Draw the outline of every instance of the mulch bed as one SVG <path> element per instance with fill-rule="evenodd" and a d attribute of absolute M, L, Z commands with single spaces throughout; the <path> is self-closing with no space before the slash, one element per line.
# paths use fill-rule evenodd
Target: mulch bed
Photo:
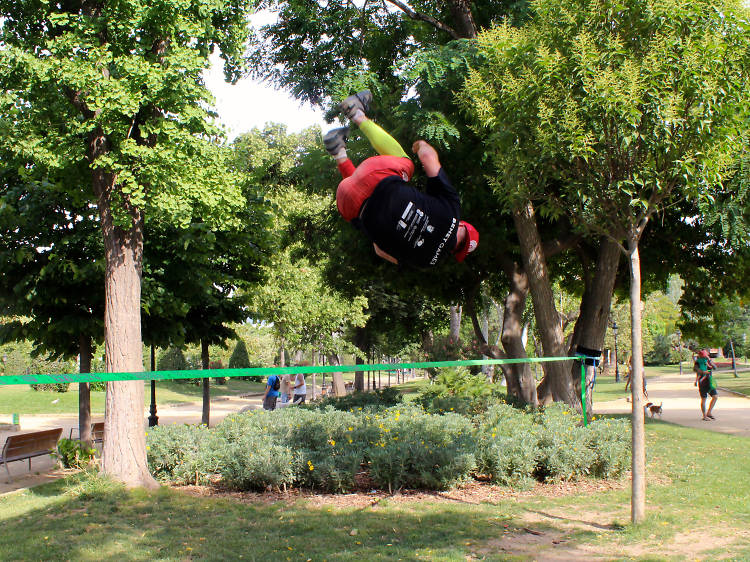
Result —
<path fill-rule="evenodd" d="M 307 489 L 293 488 L 285 490 L 270 490 L 262 492 L 235 491 L 224 488 L 218 483 L 210 485 L 175 486 L 174 488 L 190 495 L 198 497 L 214 497 L 231 499 L 245 503 L 266 505 L 281 502 L 287 503 L 302 499 L 307 501 L 311 506 L 331 506 L 339 508 L 360 508 L 375 507 L 382 499 L 387 499 L 389 503 L 403 503 L 427 501 L 439 501 L 475 504 L 498 504 L 512 498 L 535 497 L 560 497 L 623 489 L 629 485 L 629 479 L 624 477 L 616 480 L 582 480 L 573 482 L 547 483 L 539 483 L 529 490 L 519 491 L 482 481 L 472 481 L 453 489 L 445 491 L 399 490 L 392 494 L 374 489 L 365 474 L 357 479 L 357 488 L 355 492 L 338 494 L 322 493 Z"/>

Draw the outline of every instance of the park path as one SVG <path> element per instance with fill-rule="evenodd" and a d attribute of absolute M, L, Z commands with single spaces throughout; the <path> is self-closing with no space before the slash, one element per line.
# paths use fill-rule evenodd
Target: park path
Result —
<path fill-rule="evenodd" d="M 750 398 L 719 388 L 717 404 L 712 412 L 716 419 L 712 421 L 703 421 L 700 409 L 700 397 L 697 389 L 693 384 L 695 376 L 692 372 L 681 375 L 677 374 L 657 377 L 649 377 L 647 381 L 648 401 L 662 405 L 663 411 L 662 420 L 668 422 L 690 427 L 746 437 L 750 437 Z M 594 393 L 594 409 L 596 414 L 630 413 L 633 409 L 627 398 L 604 402 L 597 402 Z"/>

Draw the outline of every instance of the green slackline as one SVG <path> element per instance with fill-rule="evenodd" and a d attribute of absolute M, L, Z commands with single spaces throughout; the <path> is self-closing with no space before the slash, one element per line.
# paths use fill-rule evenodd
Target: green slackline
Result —
<path fill-rule="evenodd" d="M 580 360 L 580 357 L 552 357 L 546 358 L 501 359 L 442 361 L 425 362 L 346 365 L 277 367 L 268 367 L 225 369 L 137 372 L 133 373 L 88 373 L 66 374 L 39 374 L 0 376 L 0 385 L 46 384 L 146 380 L 168 380 L 194 378 L 217 377 L 259 376 L 304 373 L 328 373 L 422 368 L 527 363 L 534 363 L 569 360 Z"/>

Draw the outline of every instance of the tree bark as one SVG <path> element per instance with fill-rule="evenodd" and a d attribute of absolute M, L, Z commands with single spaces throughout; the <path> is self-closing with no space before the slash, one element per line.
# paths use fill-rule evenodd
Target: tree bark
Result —
<path fill-rule="evenodd" d="M 355 344 L 362 353 L 367 354 L 367 335 L 366 328 L 359 327 L 355 331 Z M 365 389 L 364 371 L 355 371 L 354 389 L 357 391 L 364 391 Z M 357 356 L 355 360 L 356 365 L 364 364 L 365 360 Z"/>
<path fill-rule="evenodd" d="M 526 358 L 527 354 L 522 340 L 523 332 L 523 314 L 529 289 L 528 278 L 526 274 L 517 263 L 508 261 L 502 265 L 510 284 L 509 292 L 506 298 L 503 319 L 501 341 L 507 356 L 513 358 Z M 504 370 L 508 384 L 508 390 L 513 392 L 525 402 L 535 408 L 538 406 L 536 383 L 529 363 L 510 364 Z M 510 371 L 510 377 L 506 376 Z"/>
<path fill-rule="evenodd" d="M 140 306 L 140 289 L 143 240 L 142 233 L 142 223 L 126 231 L 112 226 L 111 217 L 104 221 L 106 266 L 105 285 L 105 347 L 107 372 L 143 372 L 141 341 Z M 131 487 L 141 486 L 155 489 L 158 485 L 149 472 L 146 457 L 144 422 L 144 381 L 118 381 L 108 383 L 106 393 L 104 443 L 102 458 L 102 471 Z"/>
<path fill-rule="evenodd" d="M 202 380 L 202 419 L 201 423 L 209 427 L 210 417 L 210 378 L 205 376 Z M 210 367 L 209 346 L 207 340 L 201 338 L 201 353 L 202 369 L 207 371 Z"/>
<path fill-rule="evenodd" d="M 631 517 L 633 523 L 637 524 L 643 521 L 645 517 L 645 440 L 643 380 L 643 362 L 641 324 L 641 279 L 639 249 L 639 237 L 635 234 L 630 234 L 628 241 L 628 246 L 630 265 L 630 278 L 632 362 L 631 386 L 632 406 L 632 472 Z"/>
<path fill-rule="evenodd" d="M 90 385 L 89 383 L 79 383 L 79 440 L 87 447 L 92 447 L 93 443 L 91 431 Z M 90 373 L 92 360 L 92 342 L 89 336 L 81 334 L 79 337 L 79 354 L 80 360 L 79 373 Z"/>
<path fill-rule="evenodd" d="M 612 298 L 621 252 L 620 246 L 611 239 L 604 237 L 600 240 L 595 271 L 592 277 L 584 276 L 585 282 L 585 287 L 580 306 L 580 313 L 574 328 L 569 350 L 569 355 L 574 354 L 578 345 L 591 349 L 602 349 L 607 329 Z M 580 367 L 574 363 L 570 372 L 571 379 L 577 396 L 581 396 Z M 592 412 L 592 398 L 589 392 L 587 396 L 587 411 Z"/>
<path fill-rule="evenodd" d="M 449 337 L 451 342 L 456 344 L 460 342 L 460 334 L 462 311 L 461 306 L 456 305 L 452 305 L 449 310 L 450 318 L 449 317 L 450 326 Z"/>
<path fill-rule="evenodd" d="M 565 356 L 562 327 L 559 314 L 556 309 L 543 247 L 536 222 L 534 207 L 531 202 L 527 202 L 513 210 L 514 223 L 517 231 L 524 268 L 527 276 L 536 318 L 545 357 L 560 357 Z M 578 406 L 580 401 L 576 399 L 570 377 L 570 361 L 555 361 L 544 363 L 545 373 L 552 396 L 557 401 L 562 401 L 572 406 Z"/>
<path fill-rule="evenodd" d="M 476 37 L 477 31 L 476 24 L 471 9 L 471 4 L 470 0 L 448 0 L 448 6 L 454 22 L 454 28 L 461 38 L 471 39 Z"/>

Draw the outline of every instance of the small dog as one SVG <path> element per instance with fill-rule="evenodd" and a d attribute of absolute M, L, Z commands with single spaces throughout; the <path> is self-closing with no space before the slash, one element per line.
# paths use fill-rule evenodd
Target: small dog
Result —
<path fill-rule="evenodd" d="M 662 406 L 663 402 L 657 405 L 649 401 L 644 407 L 649 411 L 652 419 L 656 414 L 661 419 L 663 413 Z"/>

